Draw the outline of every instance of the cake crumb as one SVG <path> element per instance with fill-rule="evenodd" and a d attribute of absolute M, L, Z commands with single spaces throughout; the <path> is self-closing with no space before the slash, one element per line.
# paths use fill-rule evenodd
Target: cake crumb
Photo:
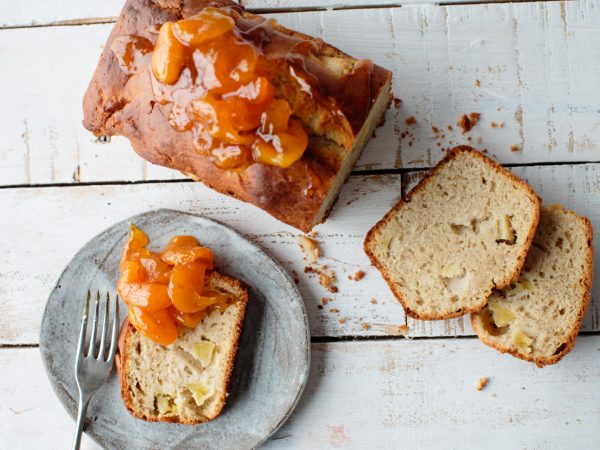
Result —
<path fill-rule="evenodd" d="M 452 125 L 447 125 L 447 129 L 450 131 L 454 130 L 453 129 Z"/>
<path fill-rule="evenodd" d="M 394 106 L 397 110 L 398 109 L 401 107 L 402 101 L 401 99 L 394 97 L 393 100 Z"/>
<path fill-rule="evenodd" d="M 476 390 L 479 391 L 483 390 L 485 388 L 489 381 L 489 378 L 487 377 L 483 377 L 481 378 L 480 378 L 477 385 L 476 386 Z"/>
<path fill-rule="evenodd" d="M 475 80 L 475 87 L 479 88 L 481 85 L 481 84 L 480 80 L 476 79 L 478 80 Z"/>
<path fill-rule="evenodd" d="M 321 301 L 322 305 L 326 305 L 328 303 L 329 299 L 326 297 L 322 297 Z"/>
<path fill-rule="evenodd" d="M 323 305 L 319 305 L 321 304 L 317 305 L 318 309 L 323 309 Z"/>
<path fill-rule="evenodd" d="M 457 124 L 462 130 L 462 134 L 468 133 L 478 122 L 480 118 L 480 113 L 471 112 L 468 116 L 464 113 L 461 117 L 457 122 Z"/>
<path fill-rule="evenodd" d="M 322 286 L 328 288 L 332 283 L 332 277 L 324 273 L 320 273 L 319 276 L 319 282 L 321 285 Z"/>
<path fill-rule="evenodd" d="M 328 291 L 331 293 L 336 293 L 338 292 L 338 288 L 337 287 L 332 285 L 333 286 L 329 286 Z"/>
<path fill-rule="evenodd" d="M 359 281 L 364 278 L 365 274 L 366 275 L 364 271 L 360 270 L 359 270 L 356 272 L 351 276 L 349 276 L 349 278 L 350 280 Z"/>
<path fill-rule="evenodd" d="M 493 128 L 498 128 L 499 125 L 496 122 L 492 121 L 490 125 L 492 129 Z"/>
<path fill-rule="evenodd" d="M 411 126 L 416 124 L 417 122 L 416 118 L 413 116 L 409 116 L 411 117 L 406 118 L 405 122 L 407 126 Z"/>
<path fill-rule="evenodd" d="M 373 298 L 370 300 L 371 305 L 372 304 L 376 304 L 378 303 L 377 299 Z"/>
<path fill-rule="evenodd" d="M 321 253 L 316 241 L 316 240 L 304 235 L 301 235 L 296 238 L 301 250 L 304 254 L 304 259 L 307 263 L 311 264 L 315 264 L 318 260 L 321 255 Z"/>
<path fill-rule="evenodd" d="M 335 308 L 331 308 L 329 311 L 333 313 L 338 313 L 340 312 L 339 309 Z"/>
<path fill-rule="evenodd" d="M 519 152 L 521 150 L 519 146 L 515 144 L 513 144 L 512 146 L 511 144 L 510 151 L 514 153 L 515 152 Z"/>
<path fill-rule="evenodd" d="M 409 330 L 409 326 L 407 325 L 400 325 L 398 328 L 398 332 L 402 335 L 407 335 Z"/>
<path fill-rule="evenodd" d="M 295 284 L 299 284 L 300 281 L 297 273 L 295 270 L 292 270 L 293 280 Z"/>
<path fill-rule="evenodd" d="M 365 322 L 363 322 L 362 324 L 361 322 L 361 327 L 364 331 L 368 331 L 370 328 L 370 324 L 369 324 Z"/>
<path fill-rule="evenodd" d="M 325 288 L 330 292 L 337 292 L 337 288 L 333 285 L 337 280 L 335 272 L 331 269 L 329 269 L 326 265 L 322 265 L 318 267 L 310 266 L 306 266 L 304 270 L 305 273 L 312 273 L 318 275 L 319 284 Z M 336 290 L 332 290 L 333 287 Z"/>
<path fill-rule="evenodd" d="M 348 319 L 344 317 L 344 318 L 339 319 L 338 321 L 340 324 L 344 324 L 347 320 Z"/>
<path fill-rule="evenodd" d="M 438 134 L 440 131 L 437 127 L 433 126 L 432 125 L 431 129 L 434 134 Z"/>

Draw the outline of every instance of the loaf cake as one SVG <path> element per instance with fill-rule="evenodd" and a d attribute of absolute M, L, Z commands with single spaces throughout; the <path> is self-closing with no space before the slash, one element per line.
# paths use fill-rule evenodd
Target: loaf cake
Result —
<path fill-rule="evenodd" d="M 518 278 L 538 223 L 540 203 L 538 197 L 526 183 L 474 149 L 463 146 L 454 149 L 402 200 L 387 213 L 367 234 L 364 246 L 368 256 L 381 273 L 409 316 L 427 320 L 451 318 L 482 310 L 493 288 L 505 287 Z"/>
<path fill-rule="evenodd" d="M 135 151 L 150 162 L 176 169 L 218 191 L 258 206 L 280 220 L 306 232 L 324 220 L 364 146 L 382 120 L 391 100 L 391 73 L 367 60 L 357 60 L 320 40 L 283 27 L 275 21 L 248 13 L 239 4 L 226 0 L 127 0 L 115 26 L 107 41 L 84 99 L 84 126 L 97 136 L 123 135 L 129 139 Z M 270 106 L 256 107 L 265 94 Z M 251 101 L 256 112 L 239 108 Z M 242 86 L 242 81 L 252 73 L 256 76 Z M 194 26 L 196 35 L 188 31 Z"/>
<path fill-rule="evenodd" d="M 180 327 L 178 339 L 166 347 L 140 334 L 130 322 L 126 322 L 121 333 L 117 359 L 122 397 L 126 406 L 132 415 L 145 420 L 195 424 L 210 421 L 220 414 L 226 402 L 230 380 L 248 300 L 247 288 L 239 281 L 212 271 L 207 280 L 207 288 L 234 295 L 237 300 L 221 312 L 216 310 L 209 313 L 196 328 Z"/>
<path fill-rule="evenodd" d="M 495 291 L 489 299 L 488 304 L 481 312 L 471 315 L 471 321 L 474 329 L 481 341 L 503 353 L 509 353 L 514 356 L 535 363 L 539 366 L 556 363 L 572 349 L 589 302 L 592 277 L 593 255 L 592 238 L 593 230 L 589 220 L 559 206 L 542 207 L 539 226 L 520 277 L 507 288 Z"/>

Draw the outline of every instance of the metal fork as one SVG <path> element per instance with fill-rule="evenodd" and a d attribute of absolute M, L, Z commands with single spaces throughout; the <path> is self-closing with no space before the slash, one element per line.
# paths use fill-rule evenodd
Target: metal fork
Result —
<path fill-rule="evenodd" d="M 99 290 L 93 305 L 91 329 L 88 346 L 85 345 L 88 323 L 89 306 L 92 295 L 89 290 L 83 309 L 83 314 L 76 359 L 75 370 L 75 375 L 79 393 L 77 432 L 73 446 L 74 450 L 79 450 L 88 403 L 93 395 L 107 379 L 112 368 L 117 347 L 119 324 L 119 296 L 112 303 L 109 293 L 106 294 L 106 302 L 104 302 L 102 328 L 98 331 L 98 321 L 101 299 Z M 107 336 L 109 325 L 109 310 L 111 318 L 110 337 Z"/>

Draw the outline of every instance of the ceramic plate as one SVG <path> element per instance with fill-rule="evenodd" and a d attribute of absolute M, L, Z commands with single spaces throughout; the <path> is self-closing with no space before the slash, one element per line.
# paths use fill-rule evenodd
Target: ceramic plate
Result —
<path fill-rule="evenodd" d="M 52 387 L 71 416 L 75 417 L 78 394 L 74 377 L 75 353 L 85 291 L 98 289 L 114 291 L 119 274 L 118 263 L 128 232 L 129 222 L 134 223 L 149 235 L 151 249 L 162 248 L 173 235 L 190 234 L 196 236 L 202 244 L 214 249 L 216 265 L 221 272 L 242 280 L 250 287 L 250 298 L 226 408 L 215 421 L 195 426 L 147 422 L 135 418 L 128 413 L 120 397 L 118 378 L 113 370 L 108 382 L 94 395 L 89 406 L 86 432 L 103 447 L 113 449 L 246 449 L 256 447 L 274 433 L 291 414 L 304 388 L 309 372 L 310 335 L 304 304 L 290 276 L 264 251 L 229 227 L 209 219 L 171 210 L 158 210 L 132 217 L 111 227 L 90 241 L 76 254 L 62 274 L 47 303 L 41 329 L 40 350 Z M 125 315 L 125 305 L 121 304 L 121 320 Z"/>

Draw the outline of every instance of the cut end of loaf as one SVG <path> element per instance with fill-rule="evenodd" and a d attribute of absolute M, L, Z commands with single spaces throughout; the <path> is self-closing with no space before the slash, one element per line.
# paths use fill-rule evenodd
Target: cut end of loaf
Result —
<path fill-rule="evenodd" d="M 352 148 L 343 161 L 330 189 L 322 203 L 322 204 L 310 227 L 310 229 L 318 224 L 324 222 L 332 209 L 344 183 L 349 176 L 353 168 L 360 156 L 364 148 L 377 127 L 382 125 L 385 119 L 385 114 L 392 100 L 391 83 L 391 74 L 385 78 L 383 86 L 380 90 L 380 94 L 374 103 L 366 120 L 360 131 L 356 137 Z"/>
<path fill-rule="evenodd" d="M 196 424 L 212 420 L 220 414 L 225 405 L 231 376 L 248 300 L 248 290 L 238 280 L 213 272 L 206 282 L 211 288 L 236 295 L 237 301 L 221 312 L 213 311 L 194 329 L 180 328 L 179 338 L 172 344 L 165 347 L 141 335 L 131 324 L 127 323 L 120 340 L 119 353 L 121 392 L 125 404 L 131 414 L 144 420 Z"/>
<path fill-rule="evenodd" d="M 589 302 L 593 266 L 592 228 L 589 220 L 559 206 L 543 207 L 540 223 L 520 277 L 506 289 L 495 291 L 490 298 L 487 306 L 480 313 L 471 315 L 472 326 L 480 339 L 486 344 L 500 351 L 534 363 L 540 366 L 556 363 L 572 349 Z"/>
<path fill-rule="evenodd" d="M 484 307 L 493 288 L 506 286 L 518 277 L 538 223 L 540 203 L 538 197 L 526 183 L 479 152 L 469 147 L 457 147 L 450 152 L 408 195 L 388 212 L 385 217 L 370 230 L 365 240 L 365 250 L 409 315 L 415 318 L 427 320 L 447 319 L 478 311 Z"/>

